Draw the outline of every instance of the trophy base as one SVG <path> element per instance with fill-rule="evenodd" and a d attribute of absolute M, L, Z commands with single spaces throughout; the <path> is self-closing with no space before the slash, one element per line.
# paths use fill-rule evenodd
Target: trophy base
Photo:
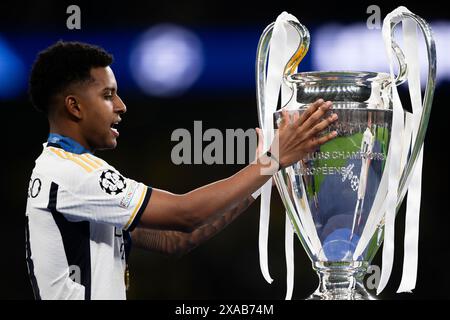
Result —
<path fill-rule="evenodd" d="M 344 261 L 336 262 L 314 262 L 313 267 L 319 275 L 320 282 L 317 290 L 306 300 L 375 300 L 375 298 L 368 293 L 363 284 L 363 279 L 368 267 L 368 262 L 362 261 L 354 261 L 348 262 Z"/>
<path fill-rule="evenodd" d="M 325 291 L 322 291 L 318 288 L 314 293 L 309 296 L 306 300 L 377 300 L 369 294 L 363 286 L 359 286 L 354 289 L 333 289 Z"/>

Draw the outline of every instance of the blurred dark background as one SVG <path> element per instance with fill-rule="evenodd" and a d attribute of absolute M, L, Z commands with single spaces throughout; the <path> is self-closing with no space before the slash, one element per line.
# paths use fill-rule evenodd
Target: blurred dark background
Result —
<path fill-rule="evenodd" d="M 177 3 L 173 1 L 103 1 L 75 2 L 55 1 L 23 2 L 0 2 L 0 107 L 3 120 L 3 158 L 7 158 L 2 167 L 2 207 L 3 251 L 0 257 L 0 272 L 2 279 L 0 299 L 33 299 L 25 262 L 24 217 L 29 176 L 48 133 L 47 119 L 32 108 L 26 94 L 28 72 L 37 53 L 59 39 L 85 41 L 102 46 L 114 54 L 116 60 L 113 66 L 119 86 L 119 93 L 129 109 L 125 116 L 117 150 L 97 153 L 125 175 L 155 187 L 181 193 L 228 176 L 241 169 L 244 165 L 173 165 L 170 152 L 176 143 L 171 141 L 171 133 L 178 128 L 185 128 L 192 132 L 195 119 L 203 121 L 203 129 L 246 129 L 258 126 L 254 77 L 254 64 L 257 44 L 261 31 L 284 10 L 294 15 L 311 30 L 311 50 L 299 70 L 307 71 L 321 68 L 323 62 L 313 58 L 319 54 L 327 56 L 331 64 L 336 63 L 336 69 L 354 69 L 352 58 L 346 60 L 337 47 L 339 39 L 328 47 L 315 47 L 314 43 L 326 23 L 337 36 L 356 25 L 377 38 L 378 42 L 371 44 L 383 52 L 381 30 L 365 29 L 368 5 L 379 5 L 382 17 L 403 3 L 394 1 L 361 2 L 335 1 L 329 4 L 317 1 L 278 1 L 274 4 L 238 2 L 189 1 Z M 285 294 L 284 217 L 282 204 L 276 190 L 273 194 L 269 244 L 270 273 L 275 280 L 271 286 L 264 281 L 259 268 L 258 243 L 259 201 L 255 202 L 239 219 L 214 238 L 184 257 L 177 259 L 135 249 L 131 256 L 131 288 L 128 294 L 129 299 L 283 299 Z M 404 207 L 397 217 L 395 262 L 390 282 L 379 298 L 384 299 L 412 299 L 449 298 L 450 276 L 447 269 L 450 219 L 448 213 L 448 159 L 446 153 L 450 70 L 450 27 L 450 13 L 431 1 L 406 6 L 437 28 L 438 68 L 439 80 L 426 139 L 424 159 L 418 280 L 414 294 L 395 294 L 400 281 L 403 256 Z M 314 291 L 318 282 L 300 242 L 296 241 L 294 299 L 302 299 Z M 81 30 L 68 30 L 66 8 L 75 3 L 81 8 Z M 356 36 L 339 45 L 347 47 L 349 57 L 353 57 L 359 43 Z M 365 54 L 360 68 L 374 69 L 371 58 Z M 146 67 L 161 71 L 146 75 Z M 381 250 L 373 262 L 380 265 Z M 401 97 L 409 98 L 403 89 Z"/>

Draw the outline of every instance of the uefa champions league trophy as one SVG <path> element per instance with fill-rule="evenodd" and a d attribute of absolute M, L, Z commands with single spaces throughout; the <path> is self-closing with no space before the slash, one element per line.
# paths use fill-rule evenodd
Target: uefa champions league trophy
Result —
<path fill-rule="evenodd" d="M 267 93 L 269 51 L 281 49 L 270 45 L 275 23 L 268 26 L 262 35 L 258 46 L 257 69 L 258 113 L 261 127 L 267 127 L 271 112 L 275 130 L 281 117 L 281 110 L 287 110 L 291 118 L 302 113 L 309 104 L 320 98 L 333 101 L 333 112 L 338 114 L 338 122 L 332 125 L 326 133 L 336 129 L 338 135 L 302 160 L 279 171 L 275 176 L 275 181 L 294 231 L 310 258 L 320 280 L 319 287 L 309 298 L 314 299 L 372 299 L 363 284 L 363 279 L 372 260 L 383 241 L 387 229 L 393 221 L 407 190 L 420 155 L 430 114 L 435 83 L 436 64 L 435 45 L 430 28 L 422 18 L 401 7 L 402 10 L 394 12 L 387 21 L 389 48 L 398 65 L 398 73 L 395 78 L 391 64 L 391 73 L 349 71 L 323 72 L 296 72 L 297 66 L 308 50 L 310 38 L 308 30 L 296 20 L 288 17 L 285 21 L 290 29 L 296 31 L 299 41 L 295 45 L 295 52 L 284 67 L 280 86 L 282 91 L 282 109 L 269 111 Z M 392 37 L 395 25 L 407 20 L 414 23 L 414 33 L 417 25 L 424 35 L 428 56 L 428 80 L 422 105 L 419 93 L 419 110 L 413 113 L 405 112 L 401 106 L 396 87 L 408 80 L 411 94 L 411 80 L 408 74 L 413 66 L 417 72 L 418 66 L 408 65 L 409 61 Z M 393 218 L 388 216 L 389 197 L 394 190 Z M 383 269 L 386 256 L 383 252 Z M 286 40 L 293 36 L 285 35 Z"/>

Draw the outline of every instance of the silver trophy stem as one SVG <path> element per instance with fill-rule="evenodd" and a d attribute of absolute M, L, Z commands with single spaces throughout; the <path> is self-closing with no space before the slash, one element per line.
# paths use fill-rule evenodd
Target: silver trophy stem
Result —
<path fill-rule="evenodd" d="M 319 274 L 319 285 L 317 289 L 307 300 L 371 300 L 375 299 L 365 290 L 363 283 L 364 276 L 366 273 L 368 266 L 368 262 L 358 261 L 354 261 L 350 262 L 315 262 L 313 265 L 314 270 Z"/>

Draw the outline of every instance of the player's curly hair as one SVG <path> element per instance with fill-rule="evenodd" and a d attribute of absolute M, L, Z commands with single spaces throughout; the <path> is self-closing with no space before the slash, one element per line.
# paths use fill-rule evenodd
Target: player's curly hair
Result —
<path fill-rule="evenodd" d="M 71 85 L 77 83 L 91 80 L 90 69 L 98 67 L 106 67 L 112 64 L 113 60 L 113 56 L 100 47 L 80 42 L 69 42 L 59 41 L 39 53 L 32 67 L 29 80 L 29 93 L 32 104 L 38 110 L 48 114 L 49 108 L 52 98 L 57 94 L 65 90 Z"/>

